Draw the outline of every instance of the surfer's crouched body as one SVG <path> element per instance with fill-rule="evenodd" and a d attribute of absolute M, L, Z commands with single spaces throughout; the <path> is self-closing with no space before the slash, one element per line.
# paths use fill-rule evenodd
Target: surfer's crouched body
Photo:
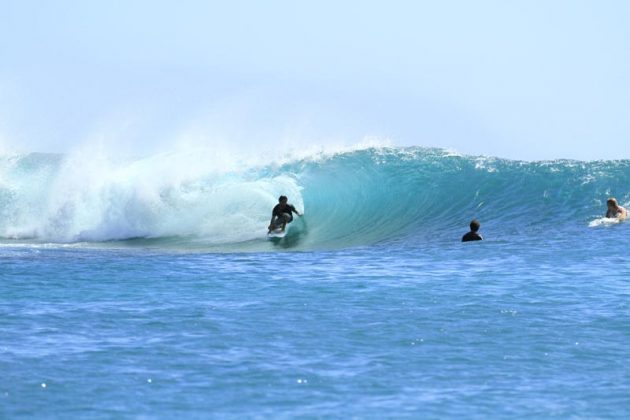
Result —
<path fill-rule="evenodd" d="M 624 207 L 620 206 L 615 198 L 609 198 L 607 201 L 607 209 L 606 218 L 615 218 L 623 220 L 627 217 L 627 211 Z"/>
<path fill-rule="evenodd" d="M 479 240 L 483 240 L 483 237 L 478 233 L 479 227 L 480 229 L 480 224 L 477 220 L 473 220 L 470 224 L 470 232 L 466 233 L 462 238 L 462 242 L 475 241 Z"/>
<path fill-rule="evenodd" d="M 288 198 L 285 196 L 279 196 L 279 203 L 273 208 L 271 220 L 270 224 L 268 228 L 269 232 L 280 227 L 283 232 L 287 224 L 292 222 L 293 218 L 292 213 L 296 213 L 299 217 L 301 214 L 296 210 L 294 206 L 288 203 Z"/>

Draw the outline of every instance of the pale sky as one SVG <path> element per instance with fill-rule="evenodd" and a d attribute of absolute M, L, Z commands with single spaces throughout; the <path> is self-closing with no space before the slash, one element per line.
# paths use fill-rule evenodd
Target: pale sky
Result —
<path fill-rule="evenodd" d="M 130 146 L 134 153 L 154 153 L 187 133 L 210 144 L 220 140 L 244 145 L 301 145 L 331 142 L 356 143 L 367 137 L 389 139 L 392 144 L 450 148 L 466 154 L 482 154 L 518 159 L 630 159 L 630 2 L 622 1 L 316 1 L 157 1 L 153 0 L 101 1 L 58 1 L 0 0 L 0 143 L 6 148 L 18 147 L 27 151 L 64 152 L 93 138 Z"/>

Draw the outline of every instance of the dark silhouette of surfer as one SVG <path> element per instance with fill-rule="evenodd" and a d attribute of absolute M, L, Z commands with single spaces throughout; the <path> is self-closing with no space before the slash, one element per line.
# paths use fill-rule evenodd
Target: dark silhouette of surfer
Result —
<path fill-rule="evenodd" d="M 276 229 L 280 227 L 282 232 L 285 230 L 287 224 L 292 222 L 293 218 L 292 213 L 296 213 L 299 217 L 301 214 L 296 210 L 294 206 L 288 203 L 288 198 L 283 195 L 279 197 L 279 203 L 273 209 L 270 224 L 268 228 L 269 232 Z"/>
<path fill-rule="evenodd" d="M 480 227 L 480 224 L 476 219 L 471 221 L 470 226 L 470 231 L 463 236 L 462 238 L 462 242 L 474 241 L 483 240 L 483 238 L 478 232 L 478 231 Z"/>

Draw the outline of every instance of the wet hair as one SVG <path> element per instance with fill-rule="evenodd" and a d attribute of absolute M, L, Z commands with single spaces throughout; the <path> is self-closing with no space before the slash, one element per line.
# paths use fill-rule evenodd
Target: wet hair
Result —
<path fill-rule="evenodd" d="M 289 199 L 286 196 L 282 195 L 281 195 L 278 200 L 279 202 L 286 201 Z"/>
<path fill-rule="evenodd" d="M 617 198 L 612 197 L 607 200 L 607 205 L 612 205 L 617 206 L 618 204 L 617 200 L 615 199 Z"/>
<path fill-rule="evenodd" d="M 470 227 L 471 231 L 476 232 L 478 231 L 480 227 L 480 222 L 475 219 L 470 222 Z"/>

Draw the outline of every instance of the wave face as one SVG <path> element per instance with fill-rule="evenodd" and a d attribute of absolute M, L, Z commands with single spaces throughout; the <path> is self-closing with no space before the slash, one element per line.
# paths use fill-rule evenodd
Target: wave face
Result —
<path fill-rule="evenodd" d="M 612 194 L 625 204 L 629 198 L 630 161 L 580 162 L 576 161 L 524 162 L 482 157 L 457 156 L 443 150 L 420 148 L 373 148 L 330 154 L 318 154 L 281 163 L 224 165 L 212 164 L 211 158 L 197 154 L 167 154 L 122 162 L 113 162 L 104 158 L 35 154 L 0 157 L 0 235 L 4 240 L 64 243 L 96 243 L 116 241 L 132 244 L 208 249 L 265 250 L 275 245 L 266 240 L 266 227 L 278 196 L 284 194 L 306 216 L 293 223 L 282 245 L 294 249 L 325 249 L 381 243 L 451 241 L 465 232 L 470 219 L 477 218 L 482 222 L 482 232 L 492 231 L 495 237 L 506 238 L 559 230 L 582 229 L 605 212 L 605 200 Z"/>

